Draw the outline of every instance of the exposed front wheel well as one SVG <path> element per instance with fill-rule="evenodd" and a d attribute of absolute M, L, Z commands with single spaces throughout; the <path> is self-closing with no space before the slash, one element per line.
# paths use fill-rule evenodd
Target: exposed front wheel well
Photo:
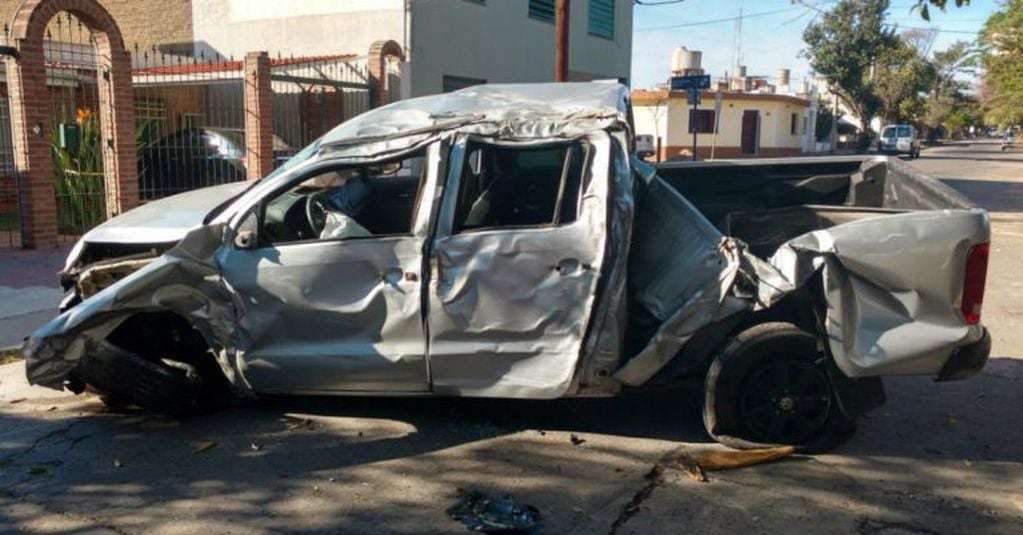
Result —
<path fill-rule="evenodd" d="M 114 401 L 113 405 L 135 405 L 159 412 L 181 415 L 199 411 L 220 404 L 230 396 L 230 389 L 225 377 L 202 334 L 180 315 L 170 312 L 148 312 L 134 315 L 120 324 L 100 346 L 100 350 L 84 358 L 76 371 L 77 378 L 101 394 L 101 399 Z"/>

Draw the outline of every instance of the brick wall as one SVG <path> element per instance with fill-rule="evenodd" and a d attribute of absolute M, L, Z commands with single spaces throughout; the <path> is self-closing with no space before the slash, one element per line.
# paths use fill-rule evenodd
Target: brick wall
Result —
<path fill-rule="evenodd" d="M 131 50 L 135 43 L 144 48 L 157 46 L 168 52 L 176 51 L 187 52 L 191 50 L 193 35 L 191 0 L 98 0 L 115 19 L 120 28 L 127 47 Z M 0 0 L 0 19 L 4 23 L 9 23 L 22 0 Z"/>

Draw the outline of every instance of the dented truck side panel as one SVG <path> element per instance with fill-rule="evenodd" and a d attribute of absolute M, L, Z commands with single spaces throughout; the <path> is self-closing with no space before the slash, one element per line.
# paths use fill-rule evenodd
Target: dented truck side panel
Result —
<path fill-rule="evenodd" d="M 848 202 L 845 219 L 821 217 L 815 229 L 789 238 L 759 257 L 649 166 L 626 156 L 630 139 L 627 93 L 621 85 L 581 84 L 487 86 L 396 103 L 367 113 L 337 128 L 280 170 L 237 196 L 224 210 L 181 232 L 181 242 L 158 258 L 88 298 L 33 333 L 24 348 L 30 382 L 62 389 L 81 360 L 90 358 L 119 324 L 139 312 L 168 311 L 182 316 L 201 333 L 235 392 L 389 393 L 534 398 L 614 394 L 623 387 L 644 385 L 677 356 L 701 329 L 731 315 L 769 310 L 797 290 L 821 280 L 816 307 L 824 312 L 820 342 L 843 375 L 852 378 L 939 373 L 959 349 L 987 336 L 982 326 L 967 324 L 960 310 L 968 251 L 991 240 L 987 215 L 929 179 L 885 180 L 885 172 L 909 172 L 884 158 L 865 161 L 852 177 L 817 176 L 802 182 Z M 427 148 L 428 169 L 410 235 L 252 245 L 241 242 L 247 221 L 266 199 L 319 167 L 381 162 Z M 509 147 L 586 143 L 588 148 L 577 218 L 563 223 L 463 230 L 456 226 L 454 213 L 470 141 Z M 643 341 L 631 350 L 624 344 L 638 308 L 653 324 Z M 747 221 L 780 219 L 787 213 L 749 210 Z M 116 237 L 117 218 L 96 232 Z M 784 177 L 784 161 L 766 165 Z M 798 202 L 802 209 L 816 216 L 812 203 Z M 887 204 L 869 209 L 868 197 Z M 71 257 L 68 268 L 84 269 Z"/>
<path fill-rule="evenodd" d="M 428 319 L 430 356 L 433 386 L 435 393 L 466 396 L 541 398 L 558 398 L 567 391 L 575 373 L 605 257 L 610 138 L 600 132 L 586 139 L 591 154 L 577 219 L 569 223 L 528 228 L 512 227 L 456 232 L 453 227 L 454 209 L 466 156 L 465 140 L 455 144 L 452 152 L 448 182 L 432 248 Z"/>

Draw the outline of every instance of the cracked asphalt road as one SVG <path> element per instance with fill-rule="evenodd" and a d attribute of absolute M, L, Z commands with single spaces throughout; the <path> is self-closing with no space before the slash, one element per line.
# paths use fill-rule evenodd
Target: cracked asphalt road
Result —
<path fill-rule="evenodd" d="M 965 382 L 937 384 L 924 377 L 887 380 L 889 403 L 860 421 L 860 431 L 851 442 L 829 455 L 791 457 L 780 462 L 709 474 L 709 483 L 699 483 L 668 467 L 645 493 L 652 467 L 692 448 L 710 447 L 697 412 L 698 394 L 687 390 L 649 392 L 616 400 L 517 401 L 426 399 L 280 398 L 179 421 L 137 413 L 108 413 L 94 396 L 73 396 L 25 385 L 21 363 L 0 366 L 0 531 L 96 533 L 296 533 L 330 531 L 350 533 L 465 533 L 445 512 L 465 489 L 496 495 L 510 494 L 542 511 L 545 533 L 607 533 L 629 503 L 638 509 L 617 527 L 617 533 L 711 532 L 908 534 L 953 533 L 1018 533 L 1023 521 L 1023 348 L 1021 283 L 1013 276 L 1023 256 L 1023 205 L 1004 201 L 1023 186 L 1023 159 L 994 155 L 987 144 L 931 150 L 915 164 L 940 177 L 964 182 L 974 198 L 997 209 L 985 318 L 994 335 L 993 359 L 979 376 Z"/>

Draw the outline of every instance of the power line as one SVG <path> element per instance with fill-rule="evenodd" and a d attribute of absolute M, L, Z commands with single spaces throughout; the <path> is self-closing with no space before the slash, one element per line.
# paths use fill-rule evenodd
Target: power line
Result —
<path fill-rule="evenodd" d="M 705 25 L 736 21 L 736 20 L 767 16 L 787 12 L 803 8 L 800 6 L 795 6 L 783 9 L 755 13 L 745 14 L 740 17 L 731 17 L 698 21 L 673 25 L 654 27 L 634 29 L 633 32 L 640 32 L 655 31 Z"/>
<path fill-rule="evenodd" d="M 898 30 L 919 30 L 938 33 L 971 35 L 978 35 L 981 31 L 951 30 L 932 27 L 904 26 L 888 23 L 885 25 Z"/>

